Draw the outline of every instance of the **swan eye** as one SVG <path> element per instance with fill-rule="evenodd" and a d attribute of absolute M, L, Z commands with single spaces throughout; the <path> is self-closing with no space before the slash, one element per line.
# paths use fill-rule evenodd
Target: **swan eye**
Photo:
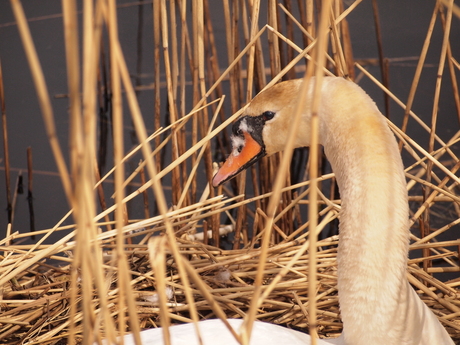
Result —
<path fill-rule="evenodd" d="M 271 111 L 267 111 L 263 113 L 262 116 L 264 120 L 264 121 L 268 121 L 274 118 L 275 114 L 275 113 Z"/>

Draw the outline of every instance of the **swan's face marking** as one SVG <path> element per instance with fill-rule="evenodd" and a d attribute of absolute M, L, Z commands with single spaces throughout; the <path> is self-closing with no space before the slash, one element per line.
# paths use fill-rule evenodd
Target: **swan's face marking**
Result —
<path fill-rule="evenodd" d="M 232 134 L 230 138 L 231 139 L 232 147 L 232 153 L 233 157 L 237 157 L 242 151 L 244 147 L 246 142 L 245 138 L 244 133 L 250 133 L 254 130 L 252 128 L 248 126 L 246 118 L 242 118 L 241 120 L 236 122 L 232 129 Z"/>
<path fill-rule="evenodd" d="M 236 136 L 232 135 L 230 139 L 231 139 L 233 151 L 232 149 L 232 155 L 235 157 L 237 157 L 241 152 L 245 144 L 245 140 L 244 137 Z"/>
<path fill-rule="evenodd" d="M 253 128 L 250 126 L 248 126 L 247 119 L 246 117 L 242 117 L 241 120 L 236 123 L 235 122 L 234 128 L 238 133 L 238 131 L 242 132 L 241 131 L 250 133 L 253 132 Z"/>
<path fill-rule="evenodd" d="M 295 107 L 297 103 L 298 93 L 298 89 L 302 80 L 295 80 L 278 84 L 257 95 L 246 109 L 246 114 L 242 117 L 233 125 L 232 132 L 232 152 L 224 164 L 213 178 L 213 185 L 216 187 L 250 166 L 263 156 L 283 150 L 286 142 L 290 135 L 289 131 L 291 122 L 291 117 L 295 112 Z M 296 147 L 305 146 L 309 139 L 305 140 L 305 136 L 298 134 L 295 144 Z M 306 123 L 302 123 L 301 126 L 306 126 Z"/>
<path fill-rule="evenodd" d="M 236 175 L 241 171 L 247 168 L 253 164 L 259 159 L 265 155 L 265 146 L 262 137 L 262 133 L 265 123 L 270 120 L 276 115 L 272 112 L 265 112 L 261 115 L 256 117 L 248 116 L 244 116 L 241 118 L 233 125 L 231 138 L 232 146 L 232 151 L 228 158 L 224 164 L 213 178 L 213 185 L 216 187 Z"/>

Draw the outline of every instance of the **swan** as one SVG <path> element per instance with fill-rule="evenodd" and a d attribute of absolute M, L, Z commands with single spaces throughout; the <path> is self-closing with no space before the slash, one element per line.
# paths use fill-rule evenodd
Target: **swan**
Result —
<path fill-rule="evenodd" d="M 335 173 L 342 201 L 338 255 L 338 295 L 344 331 L 338 339 L 319 339 L 317 344 L 376 345 L 435 345 L 455 344 L 433 313 L 421 300 L 408 282 L 406 275 L 409 240 L 409 212 L 406 185 L 402 162 L 396 141 L 384 118 L 373 101 L 358 85 L 339 77 L 326 77 L 321 86 L 321 103 L 319 109 L 319 139 Z M 251 165 L 261 157 L 283 150 L 289 134 L 290 122 L 294 113 L 302 80 L 292 80 L 277 84 L 256 96 L 248 106 L 244 114 L 233 126 L 232 144 L 233 150 L 226 161 L 213 178 L 213 185 L 218 186 Z M 269 345 L 274 344 L 310 345 L 310 337 L 306 334 L 263 322 L 255 322 L 250 341 L 252 345 Z M 219 319 L 198 322 L 204 345 L 218 344 L 233 345 L 236 341 Z M 310 83 L 306 106 L 301 115 L 301 125 L 295 139 L 295 147 L 308 146 L 310 130 L 312 79 Z M 199 344 L 192 324 L 169 327 L 172 345 Z M 143 344 L 163 344 L 163 336 L 160 328 L 141 332 Z M 242 320 L 228 320 L 236 331 L 241 327 Z"/>

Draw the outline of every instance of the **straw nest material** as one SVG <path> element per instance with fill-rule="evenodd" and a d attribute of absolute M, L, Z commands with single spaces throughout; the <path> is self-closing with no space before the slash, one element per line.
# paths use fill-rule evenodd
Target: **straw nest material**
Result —
<path fill-rule="evenodd" d="M 64 253 L 64 259 L 74 244 L 65 242 L 52 251 L 47 248 L 38 248 L 27 254 L 11 245 L 3 258 L 2 271 L 11 270 L 25 264 L 27 268 L 3 285 L 0 321 L 2 325 L 0 341 L 4 343 L 52 344 L 66 341 L 71 320 L 69 310 L 71 272 L 69 265 L 51 266 L 43 262 L 48 258 L 57 258 Z M 255 276 L 258 272 L 260 249 L 223 250 L 193 240 L 178 239 L 178 249 L 196 275 L 190 273 L 190 288 L 200 320 L 217 317 L 215 308 L 203 293 L 205 289 L 229 319 L 244 317 L 253 297 Z M 268 293 L 257 311 L 257 319 L 301 329 L 308 329 L 308 281 L 307 272 L 309 261 L 305 239 L 298 239 L 270 246 L 266 262 L 262 292 Z M 341 332 L 341 325 L 336 283 L 336 259 L 338 239 L 336 235 L 318 242 L 317 265 L 318 273 L 317 298 L 317 318 L 318 330 L 321 336 L 335 336 Z M 460 281 L 442 282 L 434 278 L 419 266 L 420 258 L 409 260 L 409 279 L 425 303 L 435 312 L 454 339 L 460 339 L 459 292 L 457 288 Z M 162 326 L 159 307 L 159 297 L 147 245 L 130 245 L 125 249 L 128 254 L 132 288 L 136 303 L 136 309 L 141 329 Z M 185 287 L 178 273 L 177 264 L 172 254 L 166 249 L 165 258 L 166 268 L 164 293 L 167 300 L 167 312 L 173 323 L 190 322 L 190 306 L 185 297 Z M 104 281 L 107 285 L 109 308 L 112 315 L 116 320 L 119 310 L 114 302 L 117 298 L 117 271 L 113 265 L 112 238 L 100 235 L 104 250 L 104 257 L 107 268 Z M 435 248 L 440 254 L 435 256 L 455 261 L 457 253 L 443 249 L 451 243 L 436 243 Z M 100 309 L 98 297 L 94 294 L 91 302 L 94 306 L 96 319 Z M 76 294 L 78 303 L 82 304 L 82 286 L 78 282 Z M 28 262 L 45 251 L 50 252 L 29 266 Z M 80 325 L 82 314 L 80 305 L 74 319 Z M 82 326 L 76 326 L 76 340 L 81 338 Z M 411 249 L 431 246 L 413 245 Z"/>

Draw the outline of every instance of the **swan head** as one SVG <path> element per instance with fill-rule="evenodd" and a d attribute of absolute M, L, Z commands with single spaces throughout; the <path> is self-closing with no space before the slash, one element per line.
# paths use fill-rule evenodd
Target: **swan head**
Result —
<path fill-rule="evenodd" d="M 295 113 L 298 95 L 298 90 L 302 80 L 293 80 L 280 83 L 275 85 L 256 96 L 247 107 L 244 113 L 233 125 L 231 138 L 232 144 L 232 151 L 225 162 L 213 178 L 213 186 L 216 187 L 235 176 L 240 172 L 246 169 L 264 156 L 269 155 L 283 150 L 287 139 L 289 135 L 290 119 Z M 307 138 L 300 136 L 296 143 L 296 147 L 308 145 Z M 304 135 L 310 131 L 302 131 Z"/>

